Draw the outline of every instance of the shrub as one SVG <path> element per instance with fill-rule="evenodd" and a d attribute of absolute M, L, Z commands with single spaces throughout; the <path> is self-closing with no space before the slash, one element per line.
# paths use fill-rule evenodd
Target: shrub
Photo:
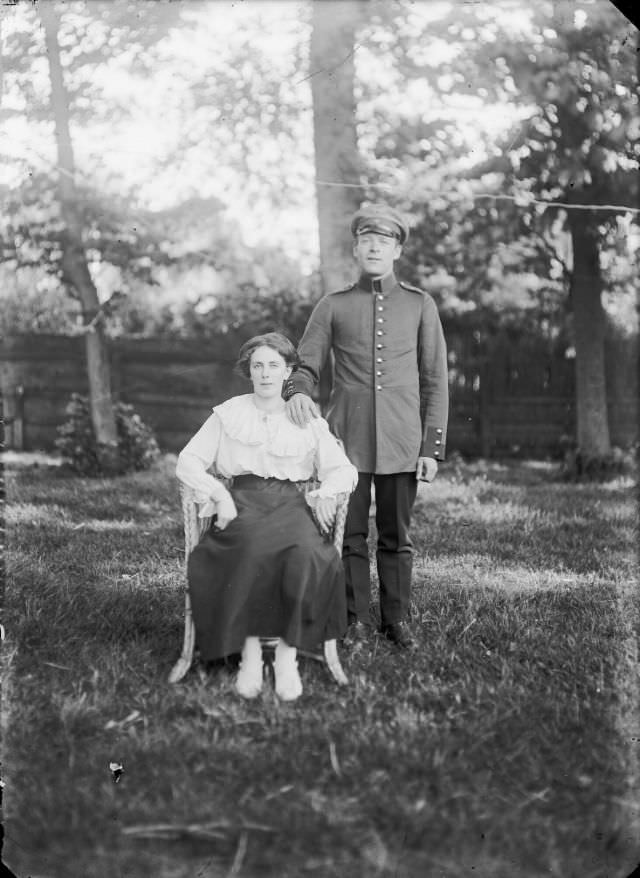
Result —
<path fill-rule="evenodd" d="M 561 469 L 561 475 L 564 480 L 576 482 L 587 481 L 595 482 L 604 481 L 627 475 L 633 475 L 637 472 L 638 458 L 638 447 L 635 446 L 625 450 L 614 446 L 610 454 L 597 456 L 587 454 L 572 442 L 564 442 L 564 457 Z"/>
<path fill-rule="evenodd" d="M 66 409 L 67 421 L 58 428 L 59 436 L 55 443 L 57 448 L 74 471 L 86 476 L 97 477 L 114 473 L 106 472 L 99 455 L 99 447 L 92 423 L 88 398 L 74 392 Z M 117 402 L 114 406 L 118 439 L 118 472 L 123 473 L 148 469 L 158 457 L 160 452 L 152 429 L 142 421 L 131 405 Z"/>

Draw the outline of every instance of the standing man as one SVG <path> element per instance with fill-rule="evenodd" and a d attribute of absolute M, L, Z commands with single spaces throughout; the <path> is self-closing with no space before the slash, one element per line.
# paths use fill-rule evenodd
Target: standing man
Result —
<path fill-rule="evenodd" d="M 290 420 L 301 426 L 320 413 L 310 396 L 331 351 L 334 358 L 334 377 L 327 416 L 331 429 L 343 443 L 346 453 L 359 472 L 358 483 L 349 503 L 343 547 L 349 621 L 347 643 L 370 639 L 374 631 L 369 611 L 371 589 L 367 541 L 372 479 L 375 484 L 378 568 L 382 633 L 401 648 L 411 649 L 417 646 L 407 622 L 410 598 L 413 546 L 409 534 L 410 518 L 417 491 L 417 480 L 431 481 L 437 473 L 437 462 L 444 459 L 448 410 L 447 354 L 443 331 L 435 303 L 429 294 L 396 279 L 393 267 L 408 236 L 408 225 L 400 213 L 384 205 L 376 205 L 358 210 L 352 220 L 353 252 L 361 273 L 357 283 L 322 298 L 311 315 L 298 350 L 301 364 L 285 383 L 284 395 Z"/>

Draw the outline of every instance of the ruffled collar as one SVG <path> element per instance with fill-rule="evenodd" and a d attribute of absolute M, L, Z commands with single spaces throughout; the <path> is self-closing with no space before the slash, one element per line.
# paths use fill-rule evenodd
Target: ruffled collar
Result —
<path fill-rule="evenodd" d="M 310 426 L 300 428 L 290 422 L 284 409 L 273 413 L 264 412 L 258 409 L 253 400 L 253 393 L 231 398 L 213 409 L 220 420 L 225 434 L 230 438 L 244 445 L 256 446 L 267 445 L 269 453 L 276 456 L 304 456 L 315 448 L 315 439 Z"/>

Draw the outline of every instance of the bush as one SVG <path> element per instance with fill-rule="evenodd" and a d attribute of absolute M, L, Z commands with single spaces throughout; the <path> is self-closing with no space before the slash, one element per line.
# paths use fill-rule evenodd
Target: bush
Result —
<path fill-rule="evenodd" d="M 74 471 L 86 476 L 97 477 L 105 475 L 114 475 L 112 471 L 107 472 L 99 454 L 99 445 L 96 439 L 90 414 L 89 399 L 74 392 L 66 409 L 68 420 L 58 428 L 59 437 L 54 444 Z M 117 472 L 122 473 L 148 469 L 158 457 L 160 452 L 152 429 L 142 421 L 131 405 L 117 402 L 114 406 L 118 439 L 118 459 Z"/>
<path fill-rule="evenodd" d="M 638 447 L 633 447 L 625 450 L 617 447 L 613 447 L 611 453 L 607 455 L 596 456 L 587 454 L 572 442 L 564 442 L 564 457 L 561 469 L 561 476 L 566 481 L 579 482 L 584 481 L 601 482 L 616 478 L 620 476 L 634 475 L 637 471 L 638 457 Z"/>

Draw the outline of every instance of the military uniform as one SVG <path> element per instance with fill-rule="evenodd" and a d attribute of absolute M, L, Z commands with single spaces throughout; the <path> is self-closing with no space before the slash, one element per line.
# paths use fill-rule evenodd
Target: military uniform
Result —
<path fill-rule="evenodd" d="M 446 344 L 436 306 L 429 294 L 397 280 L 393 272 L 377 280 L 363 273 L 358 282 L 345 289 L 325 296 L 313 311 L 298 349 L 301 363 L 285 384 L 285 399 L 300 391 L 310 396 L 331 351 L 334 357 L 334 379 L 326 417 L 332 430 L 343 443 L 347 455 L 359 472 L 359 484 L 352 496 L 345 531 L 343 557 L 346 575 L 349 619 L 369 622 L 370 581 L 367 541 L 371 480 L 376 484 L 377 562 L 380 581 L 380 607 L 383 626 L 401 621 L 407 614 L 410 595 L 412 545 L 409 535 L 410 514 L 416 494 L 416 468 L 419 456 L 444 460 L 448 409 L 448 390 Z M 388 235 L 388 227 L 378 221 L 363 228 Z"/>

